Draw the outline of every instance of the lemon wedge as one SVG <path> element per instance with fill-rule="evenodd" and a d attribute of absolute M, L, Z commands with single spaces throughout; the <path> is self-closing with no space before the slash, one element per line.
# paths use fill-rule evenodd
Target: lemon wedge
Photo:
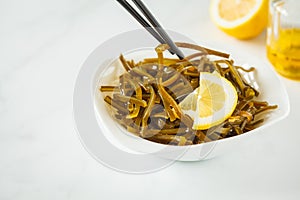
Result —
<path fill-rule="evenodd" d="M 232 83 L 225 78 L 220 75 L 216 72 L 212 73 L 204 72 L 200 72 L 200 86 L 197 88 L 182 101 L 179 105 L 183 112 L 191 117 L 194 121 L 193 125 L 193 129 L 198 130 L 204 130 L 221 123 L 231 116 L 237 104 L 238 95 L 236 90 Z"/>
<path fill-rule="evenodd" d="M 239 39 L 249 39 L 254 37 L 258 35 L 265 29 L 267 25 L 268 15 L 268 0 L 211 0 L 210 11 L 211 17 L 213 21 L 221 30 L 230 35 Z"/>

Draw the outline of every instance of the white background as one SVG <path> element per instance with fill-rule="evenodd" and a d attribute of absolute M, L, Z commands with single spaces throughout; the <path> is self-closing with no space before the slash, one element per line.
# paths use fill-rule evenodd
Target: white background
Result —
<path fill-rule="evenodd" d="M 240 199 L 300 199 L 300 133 L 298 124 L 300 116 L 300 83 L 282 78 L 290 97 L 291 113 L 285 120 L 267 129 L 257 137 L 246 145 L 227 155 L 203 162 L 177 162 L 168 168 L 153 174 L 137 175 L 123 174 L 104 167 L 91 157 L 82 146 L 74 128 L 72 112 L 72 97 L 74 84 L 81 65 L 87 57 L 99 44 L 117 34 L 141 27 L 116 1 L 110 0 L 0 0 L 0 196 L 0 200 L 19 199 L 98 199 Z M 225 47 L 237 49 L 245 53 L 253 55 L 267 62 L 265 54 L 265 33 L 254 39 L 246 41 L 239 41 L 226 35 L 215 27 L 209 17 L 209 1 L 188 0 L 144 0 L 166 28 L 185 34 L 199 44 L 209 44 L 210 41 L 222 43 Z"/>

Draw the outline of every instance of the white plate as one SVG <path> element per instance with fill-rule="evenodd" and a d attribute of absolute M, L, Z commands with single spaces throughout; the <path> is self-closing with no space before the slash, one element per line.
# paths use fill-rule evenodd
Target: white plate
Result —
<path fill-rule="evenodd" d="M 272 112 L 262 126 L 244 134 L 221 140 L 202 144 L 182 147 L 158 144 L 125 133 L 126 131 L 119 127 L 109 114 L 102 97 L 98 90 L 99 84 L 109 81 L 110 73 L 119 74 L 118 69 L 111 67 L 112 61 L 117 59 L 120 54 L 141 49 L 145 50 L 156 46 L 157 42 L 144 30 L 136 30 L 121 34 L 102 44 L 87 58 L 80 71 L 75 85 L 73 106 L 75 123 L 80 137 L 83 144 L 90 153 L 100 162 L 117 170 L 129 172 L 147 172 L 159 169 L 168 165 L 174 160 L 187 161 L 197 161 L 211 158 L 234 149 L 238 149 L 240 144 L 249 137 L 256 135 L 264 129 L 285 118 L 289 113 L 289 102 L 287 93 L 282 83 L 268 63 L 262 63 L 260 59 L 246 54 L 242 55 L 237 52 L 229 52 L 237 64 L 243 65 L 248 63 L 257 68 L 255 79 L 258 83 L 261 94 L 260 98 L 267 101 L 271 104 L 275 104 L 280 107 Z M 176 32 L 169 32 L 175 41 L 181 41 L 193 43 L 190 39 Z"/>

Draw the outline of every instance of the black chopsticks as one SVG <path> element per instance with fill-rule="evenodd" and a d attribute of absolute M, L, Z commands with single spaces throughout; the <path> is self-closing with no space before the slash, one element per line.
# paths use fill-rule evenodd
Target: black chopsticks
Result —
<path fill-rule="evenodd" d="M 117 0 L 139 23 L 140 23 L 153 37 L 154 37 L 162 44 L 168 44 L 170 48 L 170 51 L 173 55 L 174 53 L 180 58 L 178 59 L 183 59 L 184 55 L 172 40 L 166 32 L 152 14 L 149 10 L 141 0 L 132 0 L 134 3 L 143 14 L 146 18 L 151 24 L 151 25 L 125 0 Z"/>

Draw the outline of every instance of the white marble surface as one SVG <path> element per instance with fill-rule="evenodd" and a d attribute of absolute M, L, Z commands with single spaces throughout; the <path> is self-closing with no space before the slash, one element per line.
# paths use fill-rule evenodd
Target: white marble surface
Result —
<path fill-rule="evenodd" d="M 143 175 L 132 175 L 119 173 L 102 166 L 89 155 L 82 146 L 74 129 L 72 110 L 72 96 L 75 80 L 82 63 L 93 49 L 113 35 L 140 27 L 114 0 L 26 0 L 1 0 L 0 5 L 0 149 L 0 200 L 32 199 L 178 199 L 258 199 L 300 199 L 300 133 L 298 125 L 300 116 L 300 83 L 282 78 L 290 96 L 291 112 L 288 118 L 265 131 L 258 140 L 252 141 L 236 152 L 209 161 L 189 163 L 177 162 L 170 167 L 156 173 Z M 192 38 L 197 42 L 204 44 L 208 41 L 222 42 L 230 47 L 240 48 L 265 60 L 264 34 L 250 41 L 238 41 L 226 35 L 217 29 L 209 19 L 208 8 L 209 1 L 191 0 L 187 1 L 157 0 L 145 0 L 165 27 L 182 33 Z"/>

